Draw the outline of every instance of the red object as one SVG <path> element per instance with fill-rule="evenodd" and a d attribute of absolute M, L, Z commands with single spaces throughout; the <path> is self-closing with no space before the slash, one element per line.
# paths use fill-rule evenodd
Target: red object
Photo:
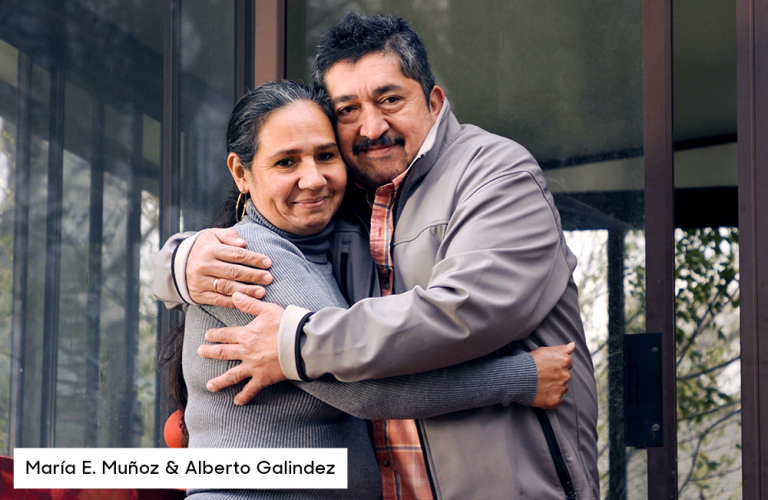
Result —
<path fill-rule="evenodd" d="M 183 441 L 182 418 L 183 414 L 181 410 L 177 410 L 167 419 L 164 429 L 164 438 L 166 443 L 169 448 L 183 448 Z"/>
<path fill-rule="evenodd" d="M 184 500 L 186 492 L 180 490 L 150 489 L 14 489 L 13 468 L 13 458 L 0 456 L 0 500 Z"/>

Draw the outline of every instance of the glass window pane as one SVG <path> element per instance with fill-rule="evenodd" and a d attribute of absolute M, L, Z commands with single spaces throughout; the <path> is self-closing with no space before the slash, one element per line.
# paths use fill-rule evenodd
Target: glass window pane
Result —
<path fill-rule="evenodd" d="M 18 84 L 18 49 L 0 40 L 0 454 L 4 453 L 9 444 L 8 428 L 9 424 L 11 359 L 12 355 L 13 283 L 14 257 L 15 192 L 16 160 L 16 88 Z"/>
<path fill-rule="evenodd" d="M 218 206 L 224 201 L 227 190 L 232 189 L 234 185 L 226 165 L 226 129 L 230 113 L 234 104 L 234 2 L 227 0 L 184 0 L 182 7 L 180 98 L 180 127 L 182 135 L 181 157 L 182 169 L 181 209 L 184 230 L 196 230 L 209 226 Z"/>
<path fill-rule="evenodd" d="M 22 417 L 13 430 L 17 446 L 38 447 L 46 425 L 40 411 L 48 389 L 43 386 L 43 350 L 50 332 L 57 331 L 53 432 L 56 447 L 154 446 L 155 440 L 155 366 L 154 345 L 157 334 L 157 305 L 150 291 L 151 259 L 158 247 L 161 124 L 163 105 L 163 11 L 161 2 L 107 3 L 86 0 L 64 4 L 34 1 L 18 3 L 9 15 L 0 38 L 0 90 L 16 77 L 14 96 L 23 96 L 29 108 L 29 222 L 22 287 L 26 315 L 15 322 L 23 333 L 23 386 L 18 394 Z M 49 176 L 62 175 L 61 212 L 48 199 Z M 61 243 L 46 249 L 47 237 L 60 219 Z M 21 81 L 22 60 L 32 60 L 31 81 Z M 9 384 L 0 381 L 1 420 L 9 414 L 3 398 Z M 17 120 L 15 105 L 12 112 L 0 107 L 1 122 Z M 0 328 L 0 370 L 5 356 L 5 331 Z M 22 19 L 56 19 L 58 23 L 23 23 Z M 40 312 L 58 305 L 58 316 L 50 318 Z M 16 63 L 8 55 L 7 46 L 19 47 Z M 63 127 L 52 127 L 57 112 L 63 115 Z M 46 267 L 58 262 L 59 272 L 46 275 Z M 46 299 L 45 291 L 56 290 L 53 303 Z M 6 299 L 0 296 L 0 315 L 5 313 Z M 5 94 L 0 91 L 0 100 L 5 106 Z M 61 70 L 63 78 L 53 78 Z M 50 164 L 59 157 L 60 165 Z"/>
<path fill-rule="evenodd" d="M 681 499 L 714 498 L 742 498 L 741 441 L 741 383 L 739 295 L 739 253 L 737 177 L 736 3 L 731 1 L 701 3 L 691 0 L 678 0 L 673 5 L 674 39 L 674 79 L 676 216 L 680 229 L 676 229 L 676 302 L 679 493 Z"/>

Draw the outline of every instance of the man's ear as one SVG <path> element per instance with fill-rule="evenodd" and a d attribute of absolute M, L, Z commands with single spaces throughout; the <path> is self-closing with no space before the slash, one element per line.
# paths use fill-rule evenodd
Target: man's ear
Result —
<path fill-rule="evenodd" d="M 249 184 L 245 176 L 245 169 L 240 160 L 239 156 L 234 153 L 229 153 L 227 160 L 227 164 L 231 174 L 240 192 L 249 192 Z"/>
<path fill-rule="evenodd" d="M 435 85 L 432 89 L 429 102 L 430 104 L 430 114 L 432 114 L 434 119 L 436 119 L 442 109 L 443 104 L 445 99 L 445 94 L 441 87 Z"/>

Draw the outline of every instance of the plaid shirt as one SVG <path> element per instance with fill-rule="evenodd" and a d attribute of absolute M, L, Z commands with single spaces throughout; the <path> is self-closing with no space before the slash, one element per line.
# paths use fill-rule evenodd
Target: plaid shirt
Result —
<path fill-rule="evenodd" d="M 415 420 L 395 420 L 381 421 L 373 421 L 374 445 L 381 472 L 383 491 L 383 500 L 432 500 L 433 498 Z M 394 228 L 393 215 L 398 188 L 406 175 L 407 169 L 390 183 L 377 189 L 372 206 L 370 241 L 370 250 L 379 273 L 382 297 L 390 295 L 394 287 L 392 268 L 391 245 Z"/>

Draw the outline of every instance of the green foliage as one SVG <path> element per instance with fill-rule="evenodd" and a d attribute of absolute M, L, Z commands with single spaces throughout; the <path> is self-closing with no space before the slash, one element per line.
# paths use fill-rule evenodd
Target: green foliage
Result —
<path fill-rule="evenodd" d="M 740 424 L 741 396 L 737 369 L 740 358 L 739 317 L 738 231 L 734 228 L 706 228 L 676 231 L 676 257 L 675 261 L 678 425 L 680 498 L 725 498 L 730 492 L 740 497 L 740 488 L 733 488 L 734 477 L 741 467 Z"/>

